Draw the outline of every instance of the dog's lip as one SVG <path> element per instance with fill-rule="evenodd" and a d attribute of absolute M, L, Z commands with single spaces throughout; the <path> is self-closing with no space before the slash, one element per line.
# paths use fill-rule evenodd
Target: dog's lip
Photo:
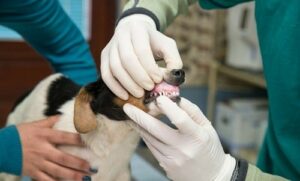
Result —
<path fill-rule="evenodd" d="M 178 102 L 180 99 L 180 91 L 179 86 L 176 85 L 172 85 L 166 82 L 167 81 L 163 81 L 160 83 L 155 85 L 155 86 L 151 91 L 147 91 L 145 95 L 144 103 L 147 104 L 153 101 L 159 96 L 166 96 L 168 97 L 175 102 Z"/>
<path fill-rule="evenodd" d="M 163 81 L 160 83 L 155 85 L 155 86 L 152 91 L 149 92 L 153 94 L 158 93 L 171 93 L 178 94 L 179 92 L 179 86 L 176 85 L 172 85 L 166 82 L 167 81 Z"/>

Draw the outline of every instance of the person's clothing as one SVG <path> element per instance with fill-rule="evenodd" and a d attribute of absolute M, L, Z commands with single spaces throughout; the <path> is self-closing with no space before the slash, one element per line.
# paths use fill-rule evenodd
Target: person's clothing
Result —
<path fill-rule="evenodd" d="M 273 174 L 279 175 L 289 179 L 296 180 L 300 179 L 300 111 L 300 53 L 299 49 L 300 35 L 300 1 L 296 0 L 290 0 L 289 2 L 278 0 L 256 0 L 255 3 L 258 34 L 263 61 L 264 73 L 266 79 L 267 85 L 269 104 L 269 124 L 264 142 L 261 149 L 258 161 L 258 167 L 264 171 Z M 158 0 L 154 1 L 140 0 L 131 0 L 125 7 L 122 17 L 137 13 L 148 15 L 153 19 L 158 26 L 157 28 L 162 31 L 169 25 L 176 16 L 186 12 L 189 5 L 197 0 Z M 205 9 L 228 8 L 243 2 L 247 2 L 250 0 L 199 0 L 200 5 Z M 258 171 L 250 173 L 262 174 L 262 172 Z M 249 168 L 248 173 L 253 167 Z"/>
<path fill-rule="evenodd" d="M 3 172 L 10 173 L 18 175 L 20 175 L 22 171 L 22 149 L 18 131 L 16 127 L 14 126 L 10 126 L 0 130 L 0 173 Z"/>
<path fill-rule="evenodd" d="M 8 27 L 18 32 L 30 45 L 50 62 L 55 72 L 59 72 L 64 74 L 77 83 L 81 85 L 97 80 L 97 70 L 87 43 L 78 29 L 75 25 L 62 9 L 57 0 L 28 0 L 24 1 L 20 0 L 0 0 L 0 25 Z M 15 126 L 0 129 L 0 172 L 5 172 L 13 174 L 20 175 L 22 170 L 22 150 L 18 132 Z"/>
<path fill-rule="evenodd" d="M 248 169 L 245 181 L 283 181 L 288 180 L 282 177 L 278 176 L 277 176 L 262 172 L 260 169 L 255 166 L 251 164 L 248 164 Z"/>
<path fill-rule="evenodd" d="M 89 82 L 95 81 L 97 77 L 97 71 L 88 45 L 79 30 L 64 11 L 57 0 L 28 0 L 24 1 L 20 0 L 0 0 L 0 25 L 2 25 L 12 29 L 19 33 L 31 46 L 50 62 L 55 72 L 59 72 L 64 74 L 77 83 L 82 85 Z"/>

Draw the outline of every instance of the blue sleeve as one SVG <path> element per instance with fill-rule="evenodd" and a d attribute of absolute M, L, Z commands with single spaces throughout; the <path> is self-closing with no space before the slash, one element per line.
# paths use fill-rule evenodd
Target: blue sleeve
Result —
<path fill-rule="evenodd" d="M 22 171 L 22 149 L 19 134 L 16 127 L 14 126 L 9 126 L 0 130 L 0 172 L 4 172 L 17 175 L 21 175 Z"/>
<path fill-rule="evenodd" d="M 90 48 L 79 30 L 64 11 L 57 0 L 8 0 L 0 0 L 0 24 L 10 28 L 17 32 L 38 52 L 50 62 L 55 72 L 59 72 L 64 74 L 81 85 L 96 80 L 97 76 L 97 72 L 95 64 L 91 55 Z"/>
<path fill-rule="evenodd" d="M 199 2 L 200 6 L 204 9 L 222 9 L 229 8 L 233 6 L 237 5 L 241 3 L 253 1 L 254 0 L 199 0 Z"/>

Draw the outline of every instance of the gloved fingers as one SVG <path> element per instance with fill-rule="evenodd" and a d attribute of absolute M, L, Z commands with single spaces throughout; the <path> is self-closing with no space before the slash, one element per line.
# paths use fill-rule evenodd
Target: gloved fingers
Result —
<path fill-rule="evenodd" d="M 111 42 L 110 42 L 101 53 L 101 64 L 100 68 L 101 72 L 101 76 L 103 80 L 108 87 L 113 93 L 119 97 L 124 100 L 127 100 L 129 96 L 127 92 L 114 77 L 112 74 L 109 63 L 109 51 Z"/>
<path fill-rule="evenodd" d="M 138 26 L 134 26 L 131 31 L 132 43 L 136 54 L 141 64 L 145 70 L 154 82 L 157 83 L 161 82 L 163 77 L 155 60 L 153 56 L 152 51 L 150 45 L 150 40 L 149 35 L 147 31 L 144 27 Z"/>
<path fill-rule="evenodd" d="M 165 161 L 165 156 L 158 150 L 152 145 L 151 144 L 151 143 L 144 139 L 143 140 L 147 146 L 149 150 L 150 150 L 153 155 L 157 160 L 159 163 L 161 167 L 165 168 L 164 159 Z"/>
<path fill-rule="evenodd" d="M 155 57 L 164 59 L 164 60 L 166 63 L 166 67 L 168 70 L 177 69 L 182 69 L 183 64 L 175 41 L 172 39 L 163 34 L 158 31 L 148 31 L 150 35 L 150 41 L 152 50 L 155 56 Z"/>
<path fill-rule="evenodd" d="M 208 119 L 206 117 L 202 112 L 199 107 L 188 100 L 182 97 L 181 96 L 181 100 L 179 104 L 180 108 L 182 108 L 192 119 L 193 120 L 200 125 L 204 125 L 205 124 L 210 123 Z"/>
<path fill-rule="evenodd" d="M 127 103 L 123 107 L 124 112 L 138 125 L 150 134 L 152 135 L 162 142 L 166 144 L 172 144 L 174 140 L 174 139 L 178 133 L 177 131 L 171 128 L 159 120 L 146 113 L 143 111 L 132 105 Z"/>
<path fill-rule="evenodd" d="M 165 144 L 166 143 L 162 143 L 161 141 L 157 139 L 146 131 L 144 130 L 140 130 L 139 132 L 142 138 L 153 146 L 157 150 L 163 155 L 167 155 L 171 153 L 170 146 Z"/>
<path fill-rule="evenodd" d="M 175 103 L 167 97 L 165 96 L 160 96 L 156 99 L 157 105 L 162 111 L 171 121 L 179 130 L 180 132 L 185 133 L 192 133 L 196 130 L 197 126 L 197 125 L 189 116 L 186 112 L 179 107 L 178 107 L 176 103 Z"/>
<path fill-rule="evenodd" d="M 154 83 L 142 66 L 137 56 L 133 47 L 132 42 L 130 35 L 130 32 L 129 34 L 125 33 L 122 32 L 119 36 L 119 41 L 118 48 L 121 61 L 122 65 L 125 69 L 138 85 L 147 90 L 152 90 L 154 86 Z M 140 41 L 144 41 L 146 40 L 142 40 Z"/>
<path fill-rule="evenodd" d="M 170 70 L 166 69 L 168 68 L 163 67 L 159 67 L 159 69 L 162 75 L 163 75 L 163 79 L 166 80 L 168 80 L 170 78 L 169 75 Z"/>
<path fill-rule="evenodd" d="M 122 84 L 123 87 L 133 95 L 136 97 L 142 97 L 144 93 L 144 90 L 134 82 L 127 72 L 126 72 L 122 66 L 118 51 L 116 43 L 112 43 L 111 47 L 110 56 L 110 68 L 114 76 L 118 81 L 118 82 Z"/>

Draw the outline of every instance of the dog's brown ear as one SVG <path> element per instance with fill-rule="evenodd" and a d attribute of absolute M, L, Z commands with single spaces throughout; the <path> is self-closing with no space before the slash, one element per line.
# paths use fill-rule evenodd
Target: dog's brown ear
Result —
<path fill-rule="evenodd" d="M 90 106 L 90 102 L 92 101 L 93 97 L 93 96 L 86 92 L 86 91 L 83 87 L 78 94 L 75 99 L 74 112 L 74 123 L 76 130 L 80 133 L 87 133 L 96 129 L 97 127 L 96 115 L 93 112 Z"/>

